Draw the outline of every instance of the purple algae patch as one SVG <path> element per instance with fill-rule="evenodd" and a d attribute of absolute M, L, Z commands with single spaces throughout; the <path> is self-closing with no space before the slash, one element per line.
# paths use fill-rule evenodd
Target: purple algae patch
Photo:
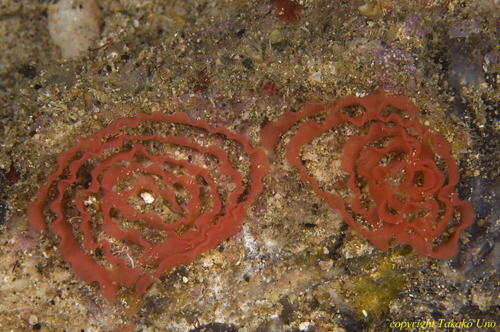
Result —
<path fill-rule="evenodd" d="M 472 19 L 468 19 L 455 23 L 451 28 L 450 27 L 449 34 L 451 38 L 469 38 L 470 35 L 474 33 L 479 34 L 480 30 L 479 29 L 479 25 L 476 20 Z"/>
<path fill-rule="evenodd" d="M 403 29 L 406 35 L 416 37 L 422 37 L 426 35 L 427 33 L 426 28 L 425 30 L 424 25 L 425 23 L 421 17 L 414 15 L 410 16 L 408 16 L 405 21 L 405 25 Z"/>

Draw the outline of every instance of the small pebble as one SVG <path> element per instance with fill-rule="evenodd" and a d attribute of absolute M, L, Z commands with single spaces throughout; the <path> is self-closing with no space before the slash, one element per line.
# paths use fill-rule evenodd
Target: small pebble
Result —
<path fill-rule="evenodd" d="M 299 330 L 302 331 L 303 331 L 307 330 L 310 324 L 310 322 L 302 322 L 299 326 Z"/>
<path fill-rule="evenodd" d="M 29 325 L 33 325 L 37 324 L 38 321 L 37 316 L 33 315 L 30 315 L 28 321 Z"/>
<path fill-rule="evenodd" d="M 140 195 L 143 200 L 147 203 L 150 204 L 154 202 L 155 200 L 154 196 L 152 195 L 148 192 L 142 192 Z"/>
<path fill-rule="evenodd" d="M 333 265 L 333 261 L 320 261 L 319 264 L 321 270 L 326 271 L 330 269 Z"/>
<path fill-rule="evenodd" d="M 173 7 L 173 11 L 179 16 L 185 16 L 189 11 L 184 5 L 181 1 L 177 1 Z"/>
<path fill-rule="evenodd" d="M 271 44 L 275 44 L 280 42 L 283 41 L 283 36 L 280 30 L 278 29 L 274 30 L 270 33 Z"/>
<path fill-rule="evenodd" d="M 343 47 L 340 44 L 336 43 L 331 46 L 331 51 L 335 54 L 339 54 L 343 51 Z"/>

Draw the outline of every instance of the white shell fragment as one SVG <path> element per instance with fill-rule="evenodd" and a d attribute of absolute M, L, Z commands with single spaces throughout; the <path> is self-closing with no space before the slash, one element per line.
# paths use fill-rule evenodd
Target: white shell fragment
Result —
<path fill-rule="evenodd" d="M 152 195 L 148 192 L 142 192 L 140 195 L 143 200 L 148 204 L 150 204 L 154 202 L 155 200 L 154 196 Z"/>
<path fill-rule="evenodd" d="M 100 36 L 100 29 L 99 25 L 100 17 L 99 10 L 94 0 L 62 0 L 49 6 L 49 18 L 48 29 L 53 43 L 60 47 L 63 58 L 70 58 L 82 55 Z"/>

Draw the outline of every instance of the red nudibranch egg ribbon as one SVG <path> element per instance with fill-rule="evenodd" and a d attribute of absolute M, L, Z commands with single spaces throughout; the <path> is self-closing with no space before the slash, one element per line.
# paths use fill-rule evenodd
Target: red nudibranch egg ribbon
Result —
<path fill-rule="evenodd" d="M 459 173 L 448 142 L 442 135 L 419 123 L 415 118 L 419 110 L 408 98 L 388 95 L 382 92 L 375 92 L 363 98 L 351 96 L 343 97 L 333 106 L 328 106 L 317 100 L 310 101 L 301 113 L 288 112 L 276 121 L 267 125 L 261 132 L 262 144 L 273 155 L 283 135 L 292 131 L 287 138 L 290 142 L 283 148 L 286 160 L 299 169 L 302 180 L 309 183 L 316 194 L 322 197 L 334 211 L 342 217 L 346 223 L 382 251 L 387 251 L 392 239 L 410 245 L 422 255 L 437 258 L 450 258 L 458 252 L 458 240 L 462 231 L 473 223 L 474 217 L 472 205 L 467 201 L 460 200 L 455 188 L 459 180 Z M 329 134 L 336 135 L 337 142 L 344 142 L 336 152 L 341 155 L 340 165 L 344 175 L 337 178 L 339 184 L 345 184 L 345 188 L 338 190 L 334 188 L 326 190 L 327 184 L 318 184 L 319 180 L 314 177 L 302 158 L 303 151 L 312 148 L 311 142 Z M 324 115 L 324 123 L 318 123 L 313 117 Z"/>
<path fill-rule="evenodd" d="M 163 271 L 179 264 L 188 263 L 204 252 L 216 246 L 240 230 L 248 207 L 263 188 L 262 179 L 268 172 L 267 157 L 263 150 L 252 148 L 244 136 L 231 133 L 224 128 L 214 128 L 203 121 L 191 121 L 187 115 L 179 113 L 169 116 L 157 111 L 150 115 L 142 114 L 135 118 L 119 119 L 100 132 L 88 138 L 79 139 L 71 150 L 61 153 L 57 158 L 58 169 L 48 177 L 47 184 L 38 190 L 36 201 L 28 206 L 28 220 L 37 231 L 46 232 L 48 228 L 60 238 L 59 250 L 64 260 L 70 263 L 75 273 L 86 282 L 98 281 L 103 294 L 109 301 L 113 300 L 120 286 L 136 288 L 139 294 L 143 293 L 154 278 L 158 278 Z"/>

